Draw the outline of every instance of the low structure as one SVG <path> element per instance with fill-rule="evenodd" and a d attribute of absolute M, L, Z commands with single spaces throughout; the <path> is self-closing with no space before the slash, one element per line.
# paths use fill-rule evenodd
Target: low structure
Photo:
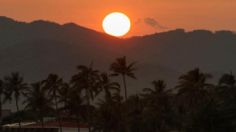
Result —
<path fill-rule="evenodd" d="M 2 132 L 58 132 L 58 128 L 14 128 L 4 127 L 6 128 L 1 128 L 0 132 L 1 131 Z"/>
<path fill-rule="evenodd" d="M 58 132 L 55 130 L 59 130 L 59 126 L 60 126 L 58 121 L 54 120 L 52 120 L 44 122 L 44 128 L 46 129 L 42 129 L 42 124 L 39 122 L 23 122 L 21 123 L 22 127 L 23 130 L 24 128 L 24 132 L 28 132 L 28 130 L 32 130 L 32 132 L 36 129 L 40 131 L 42 131 L 38 129 L 46 130 L 44 131 L 47 132 Z M 78 127 L 76 122 L 69 120 L 64 120 L 60 122 L 63 130 L 63 132 L 76 132 L 78 131 Z M 17 128 L 19 127 L 18 123 L 15 123 L 11 124 L 7 124 L 2 127 L 8 130 L 11 128 L 18 129 Z M 88 128 L 87 125 L 85 125 L 81 124 L 80 126 L 79 124 L 80 132 L 88 132 Z M 11 131 L 6 131 L 9 132 L 13 131 L 13 129 L 9 130 Z"/>

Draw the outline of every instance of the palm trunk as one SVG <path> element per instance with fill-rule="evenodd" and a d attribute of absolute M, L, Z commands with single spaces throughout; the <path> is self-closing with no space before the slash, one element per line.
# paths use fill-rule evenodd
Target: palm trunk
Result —
<path fill-rule="evenodd" d="M 41 126 L 43 130 L 44 128 L 44 120 L 42 115 L 41 117 Z"/>
<path fill-rule="evenodd" d="M 15 100 L 17 111 L 18 114 L 19 110 L 18 100 L 15 96 Z M 19 128 L 21 128 L 21 117 L 19 117 L 18 122 Z M 20 114 L 19 116 L 21 116 Z"/>
<path fill-rule="evenodd" d="M 123 85 L 124 83 L 125 96 L 125 102 L 127 100 L 128 96 L 127 97 L 127 92 L 126 79 L 125 75 L 122 75 Z"/>
<path fill-rule="evenodd" d="M 88 107 L 87 105 L 88 109 L 88 112 L 87 110 L 88 114 L 88 126 L 89 132 L 91 132 L 90 121 L 91 121 L 90 118 L 90 111 L 91 113 L 89 106 L 90 108 L 90 101 L 89 96 L 89 92 L 87 92 L 87 99 Z"/>
<path fill-rule="evenodd" d="M 76 116 L 77 120 L 76 118 L 77 128 L 77 132 L 80 132 L 80 123 L 78 115 Z"/>
<path fill-rule="evenodd" d="M 126 78 L 126 77 L 123 73 L 122 78 L 124 86 L 125 94 L 125 101 L 127 101 L 128 97 L 127 91 Z M 125 131 L 128 132 L 129 132 L 129 126 L 128 128 L 129 124 L 128 123 L 125 127 Z M 126 116 L 125 121 L 127 124 L 127 118 Z"/>
<path fill-rule="evenodd" d="M 58 109 L 58 103 L 56 98 L 54 99 L 55 101 L 56 111 L 57 117 L 59 124 L 60 132 L 62 132 L 62 125 L 60 115 Z"/>

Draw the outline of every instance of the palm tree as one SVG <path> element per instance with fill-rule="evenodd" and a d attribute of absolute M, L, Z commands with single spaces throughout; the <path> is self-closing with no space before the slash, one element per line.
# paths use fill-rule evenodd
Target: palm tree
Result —
<path fill-rule="evenodd" d="M 70 93 L 72 89 L 70 85 L 71 84 L 65 83 L 63 83 L 61 87 L 58 92 L 60 93 L 58 93 L 59 95 L 59 102 L 63 104 L 62 108 L 66 108 L 65 107 L 69 99 L 70 95 Z"/>
<path fill-rule="evenodd" d="M 169 96 L 169 92 L 170 91 L 166 90 L 166 85 L 164 81 L 163 80 L 159 80 L 157 81 L 153 81 L 152 84 L 154 88 L 144 88 L 143 90 L 143 94 L 140 95 L 144 98 L 145 103 L 148 105 L 155 105 L 156 103 L 161 103 L 161 101 L 166 101 L 165 99 L 163 100 L 162 98 L 167 98 Z M 157 104 L 159 105 L 161 104 Z"/>
<path fill-rule="evenodd" d="M 144 88 L 143 91 L 144 93 L 140 95 L 144 98 L 143 99 L 145 106 L 144 116 L 145 128 L 150 131 L 163 131 L 161 132 L 169 131 L 170 125 L 173 125 L 174 122 L 173 119 L 174 114 L 172 110 L 171 103 L 171 97 L 170 90 L 168 90 L 167 91 L 165 82 L 163 80 L 159 80 L 157 81 L 153 81 L 152 84 L 154 88 Z"/>
<path fill-rule="evenodd" d="M 178 83 L 177 87 L 176 85 L 177 95 L 175 101 L 175 105 L 176 103 L 178 109 L 177 110 L 180 116 L 178 119 L 180 119 L 182 124 L 181 128 L 187 129 L 185 128 L 195 129 L 193 128 L 194 122 L 194 120 L 191 120 L 195 117 L 197 117 L 198 112 L 205 108 L 206 107 L 210 106 L 213 101 L 212 96 L 210 91 L 211 91 L 213 87 L 211 84 L 207 83 L 207 80 L 211 78 L 211 75 L 204 73 L 203 73 L 197 68 L 195 69 L 190 71 L 186 74 L 180 76 Z"/>
<path fill-rule="evenodd" d="M 131 78 L 136 79 L 134 72 L 135 71 L 135 67 L 134 67 L 136 63 L 134 62 L 133 62 L 129 64 L 128 64 L 125 56 L 123 57 L 115 59 L 117 60 L 111 64 L 110 69 L 113 73 L 112 75 L 117 76 L 117 75 L 121 75 L 124 86 L 125 95 L 125 99 L 126 101 L 128 96 L 127 94 L 127 90 L 126 77 L 130 77 Z"/>
<path fill-rule="evenodd" d="M 62 86 L 59 91 L 59 102 L 63 103 L 62 110 L 64 110 L 65 113 L 69 113 L 68 114 L 76 119 L 77 127 L 78 132 L 80 132 L 80 125 L 81 119 L 85 119 L 86 114 L 87 106 L 84 102 L 84 99 L 82 94 L 82 90 L 79 89 L 79 87 L 72 87 L 71 84 L 65 83 L 63 83 Z"/>
<path fill-rule="evenodd" d="M 235 122 L 236 120 L 236 111 L 235 113 L 236 107 L 235 103 L 236 101 L 236 82 L 235 77 L 232 73 L 223 74 L 223 75 L 220 79 L 216 88 L 217 98 L 216 96 L 217 102 L 217 109 L 219 114 L 218 115 L 220 118 L 226 120 L 220 124 L 221 128 L 221 130 L 225 130 L 227 129 L 234 128 L 234 126 L 231 122 Z M 235 131 L 234 129 L 232 130 Z M 226 130 L 229 131 L 231 130 Z"/>
<path fill-rule="evenodd" d="M 221 77 L 219 81 L 219 85 L 222 86 L 222 85 L 225 86 L 234 87 L 236 82 L 234 75 L 232 73 L 232 72 L 228 74 L 225 74 Z"/>
<path fill-rule="evenodd" d="M 87 101 L 88 111 L 87 109 L 88 117 L 89 132 L 91 131 L 90 123 L 91 119 L 91 115 L 90 104 L 98 93 L 99 91 L 99 71 L 92 68 L 92 66 L 88 67 L 83 65 L 77 66 L 78 72 L 76 75 L 72 76 L 71 83 L 73 88 L 80 92 L 84 93 L 85 100 Z"/>
<path fill-rule="evenodd" d="M 17 110 L 18 113 L 20 109 L 19 106 L 19 102 L 20 96 L 24 94 L 25 90 L 29 87 L 27 87 L 27 83 L 25 83 L 23 77 L 21 77 L 19 73 L 15 72 L 16 73 L 13 73 L 9 76 L 4 77 L 4 85 L 6 92 L 6 100 L 10 101 L 11 103 L 12 99 L 12 95 L 14 97 Z M 20 128 L 21 128 L 21 120 L 19 119 L 18 123 Z"/>
<path fill-rule="evenodd" d="M 80 125 L 81 119 L 86 118 L 84 117 L 86 114 L 85 115 L 86 111 L 86 105 L 83 104 L 84 100 L 83 102 L 81 91 L 79 91 L 75 89 L 70 89 L 70 90 L 67 94 L 69 95 L 66 98 L 65 102 L 64 109 L 67 110 L 70 115 L 75 117 L 77 124 L 78 132 L 80 132 Z"/>
<path fill-rule="evenodd" d="M 50 74 L 47 79 L 42 82 L 45 84 L 45 87 L 48 91 L 49 96 L 51 97 L 55 106 L 56 113 L 57 119 L 59 122 L 59 124 L 60 132 L 62 132 L 62 125 L 60 115 L 58 108 L 59 102 L 58 103 L 59 99 L 58 101 L 59 97 L 59 92 L 61 87 L 63 83 L 63 80 L 62 79 L 57 76 L 59 75 L 54 74 Z"/>
<path fill-rule="evenodd" d="M 120 108 L 117 102 L 113 102 L 112 104 L 109 102 L 104 101 L 100 101 L 99 104 L 99 108 L 97 109 L 96 110 L 94 118 L 93 127 L 93 131 L 111 132 L 119 132 L 123 130 L 124 130 L 124 120 L 122 120 L 121 116 L 123 113 L 121 106 Z"/>
<path fill-rule="evenodd" d="M 143 91 L 145 93 L 148 95 L 157 95 L 162 93 L 162 91 L 163 93 L 165 89 L 166 91 L 166 85 L 164 81 L 163 80 L 159 80 L 157 81 L 153 81 L 152 84 L 154 86 L 154 90 L 153 88 L 144 88 Z"/>
<path fill-rule="evenodd" d="M 231 99 L 235 98 L 236 94 L 236 81 L 234 75 L 231 73 L 227 74 L 224 74 L 220 79 L 218 83 L 217 92 L 222 95 L 219 96 L 224 96 L 225 98 L 226 100 L 226 98 L 230 99 L 231 97 Z"/>
<path fill-rule="evenodd" d="M 88 67 L 83 65 L 77 66 L 78 72 L 76 75 L 72 76 L 71 83 L 73 88 L 77 89 L 79 91 L 84 91 L 85 93 L 85 97 L 87 101 L 87 102 L 90 106 L 90 101 L 94 99 L 95 95 L 97 95 L 99 88 L 98 90 L 99 78 L 99 72 L 98 70 L 94 70 L 92 67 Z"/>
<path fill-rule="evenodd" d="M 211 75 L 209 74 L 203 73 L 197 68 L 195 69 L 188 72 L 188 73 L 181 76 L 180 76 L 178 84 L 176 87 L 176 90 L 178 90 L 178 96 L 184 97 L 185 103 L 186 104 L 187 104 L 186 101 L 190 101 L 189 102 L 190 107 L 193 107 L 190 105 L 197 104 L 195 105 L 203 103 L 198 101 L 203 101 L 200 99 L 209 98 L 208 92 L 211 87 L 212 89 L 212 85 L 208 83 L 207 84 L 207 80 L 211 78 Z"/>
<path fill-rule="evenodd" d="M 123 105 L 125 108 L 126 112 L 124 113 L 126 118 L 125 121 L 126 126 L 126 130 L 133 132 L 139 132 L 146 131 L 146 127 L 145 129 L 144 126 L 145 123 L 143 119 L 144 119 L 143 113 L 145 108 L 144 102 L 142 98 L 141 99 L 139 95 L 132 95 L 134 96 L 130 96 L 126 102 L 125 101 Z"/>
<path fill-rule="evenodd" d="M 26 98 L 24 102 L 25 106 L 25 110 L 26 109 L 36 112 L 38 117 L 39 118 L 41 123 L 41 127 L 44 128 L 44 119 L 43 119 L 46 113 L 47 114 L 51 109 L 51 104 L 52 104 L 50 99 L 48 98 L 46 90 L 44 87 L 44 84 L 41 82 L 36 82 L 38 83 L 31 84 L 31 88 L 26 91 L 25 96 Z"/>
<path fill-rule="evenodd" d="M 99 99 L 99 102 L 96 104 L 100 107 L 97 109 L 96 110 L 93 122 L 93 131 L 100 131 L 107 132 L 114 131 L 112 132 L 119 131 L 120 128 L 118 127 L 120 123 L 119 118 L 119 113 L 121 112 L 117 111 L 121 108 L 118 105 L 120 101 L 120 99 L 118 96 L 120 92 L 120 87 L 119 83 L 111 81 L 111 80 L 108 74 L 107 73 L 104 73 L 100 74 L 100 79 L 99 83 L 100 93 L 101 91 L 104 95 L 104 97 L 103 99 Z"/>
<path fill-rule="evenodd" d="M 113 98 L 114 94 L 119 93 L 120 91 L 120 87 L 119 83 L 115 82 L 112 82 L 109 77 L 107 73 L 102 73 L 100 76 L 100 90 L 104 92 L 105 96 L 104 100 L 105 99 L 107 101 L 109 101 Z"/>
<path fill-rule="evenodd" d="M 105 92 L 105 97 L 103 100 L 99 100 L 99 101 L 97 104 L 98 108 L 96 109 L 95 114 L 93 120 L 93 131 L 112 132 L 117 132 L 124 131 L 125 129 L 124 110 L 121 101 L 121 97 L 120 97 L 118 92 L 114 93 L 113 95 L 109 93 L 108 91 L 107 96 Z"/>

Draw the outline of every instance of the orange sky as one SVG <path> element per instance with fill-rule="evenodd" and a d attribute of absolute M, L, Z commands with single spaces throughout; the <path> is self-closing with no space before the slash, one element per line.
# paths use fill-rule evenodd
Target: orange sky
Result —
<path fill-rule="evenodd" d="M 43 19 L 61 23 L 74 22 L 80 25 L 100 31 L 102 31 L 101 23 L 105 15 L 113 11 L 120 11 L 127 14 L 132 19 L 132 28 L 130 32 L 127 36 L 140 35 L 148 34 L 178 28 L 184 28 L 188 30 L 197 29 L 205 29 L 216 30 L 227 29 L 236 31 L 236 0 L 0 0 L 0 16 L 7 16 L 22 21 L 30 21 L 38 19 Z"/>

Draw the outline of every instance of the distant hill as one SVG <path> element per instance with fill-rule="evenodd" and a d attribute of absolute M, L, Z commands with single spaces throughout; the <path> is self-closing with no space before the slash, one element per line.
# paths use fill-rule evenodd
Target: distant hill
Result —
<path fill-rule="evenodd" d="M 5 75 L 13 71 L 18 71 L 23 74 L 28 81 L 34 81 L 45 78 L 50 73 L 57 73 L 67 79 L 76 72 L 76 66 L 80 64 L 89 65 L 92 61 L 94 66 L 103 71 L 108 70 L 110 64 L 116 57 L 127 56 L 129 61 L 137 61 L 137 72 L 138 82 L 129 81 L 129 92 L 134 93 L 144 87 L 150 86 L 147 84 L 155 79 L 164 79 L 172 86 L 180 74 L 199 66 L 203 70 L 211 73 L 215 75 L 219 75 L 225 72 L 236 71 L 236 35 L 230 31 L 221 31 L 213 32 L 205 30 L 199 30 L 188 32 L 181 29 L 150 35 L 137 37 L 133 37 L 125 39 L 120 39 L 71 23 L 60 25 L 56 23 L 41 20 L 28 23 L 22 22 L 18 22 L 12 19 L 5 17 L 0 17 L 0 70 L 1 76 Z"/>

